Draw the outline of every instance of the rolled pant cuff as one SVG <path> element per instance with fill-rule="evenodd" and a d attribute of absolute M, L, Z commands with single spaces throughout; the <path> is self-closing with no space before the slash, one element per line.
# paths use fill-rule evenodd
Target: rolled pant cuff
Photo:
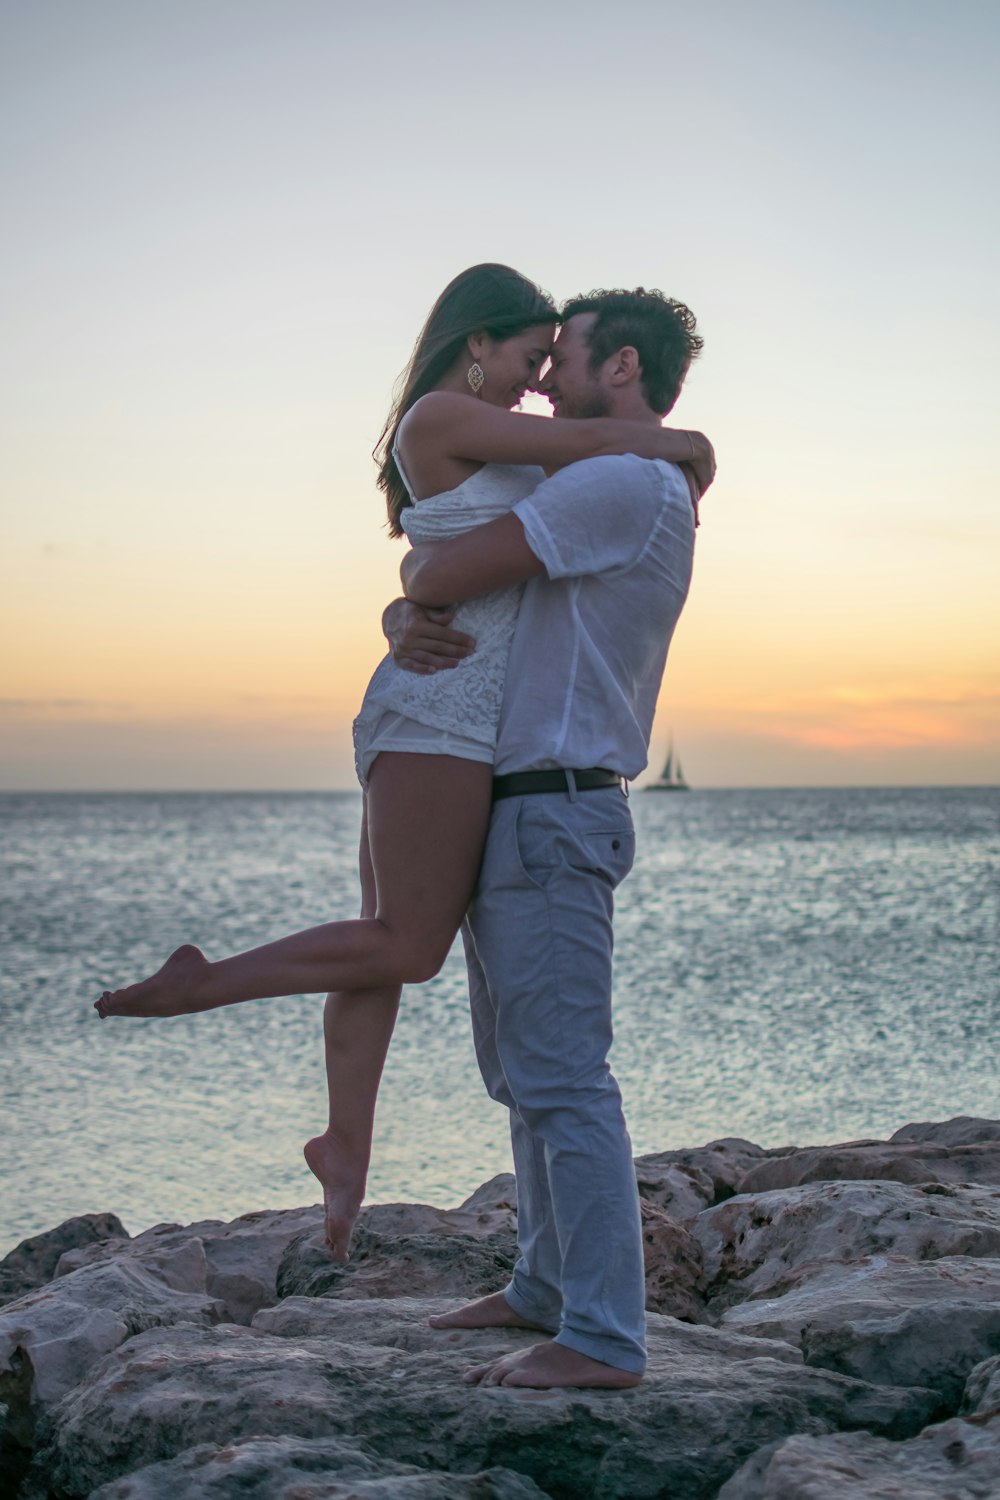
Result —
<path fill-rule="evenodd" d="M 600 1362 L 629 1373 L 644 1374 L 647 1362 L 645 1355 L 634 1350 L 628 1350 L 612 1339 L 598 1339 L 575 1333 L 571 1330 L 562 1329 L 553 1341 Z"/>
<path fill-rule="evenodd" d="M 538 1311 L 517 1294 L 512 1285 L 503 1289 L 502 1294 L 510 1307 L 517 1315 L 553 1333 L 559 1328 L 559 1313 L 546 1315 Z"/>

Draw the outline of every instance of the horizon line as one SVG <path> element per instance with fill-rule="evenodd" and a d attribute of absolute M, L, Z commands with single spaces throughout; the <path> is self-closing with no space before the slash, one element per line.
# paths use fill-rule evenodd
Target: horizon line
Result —
<path fill-rule="evenodd" d="M 151 787 L 111 787 L 61 788 L 46 787 L 0 788 L 0 797 L 31 796 L 186 796 L 279 796 L 363 795 L 360 787 L 189 787 Z M 687 787 L 687 792 L 746 791 L 788 791 L 955 790 L 1000 790 L 1000 781 L 994 782 L 917 782 L 817 783 L 790 784 L 786 783 L 720 784 Z M 637 781 L 628 784 L 633 791 L 642 791 L 656 785 L 655 780 L 640 785 Z"/>

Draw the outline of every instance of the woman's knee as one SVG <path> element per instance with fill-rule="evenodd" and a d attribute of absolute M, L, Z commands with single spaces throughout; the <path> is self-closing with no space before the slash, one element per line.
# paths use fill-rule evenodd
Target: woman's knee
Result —
<path fill-rule="evenodd" d="M 402 983 L 421 984 L 430 981 L 440 973 L 450 950 L 453 938 L 446 942 L 442 940 L 435 941 L 421 940 L 407 946 L 400 960 L 403 968 Z"/>

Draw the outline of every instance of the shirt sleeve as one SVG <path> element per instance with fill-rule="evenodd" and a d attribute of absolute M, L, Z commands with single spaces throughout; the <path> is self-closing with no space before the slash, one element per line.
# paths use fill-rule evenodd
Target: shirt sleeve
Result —
<path fill-rule="evenodd" d="M 675 488 L 690 508 L 689 492 L 683 474 L 675 466 L 655 463 L 629 455 L 600 457 L 571 464 L 540 484 L 531 495 L 514 506 L 530 547 L 543 564 L 549 579 L 596 574 L 633 565 L 642 554 L 663 514 L 664 505 Z"/>

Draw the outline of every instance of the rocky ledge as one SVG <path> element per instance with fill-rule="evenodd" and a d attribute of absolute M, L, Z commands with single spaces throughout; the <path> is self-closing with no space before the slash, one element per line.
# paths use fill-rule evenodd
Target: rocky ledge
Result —
<path fill-rule="evenodd" d="M 516 1251 L 512 1178 L 494 1178 L 455 1211 L 414 1204 L 379 1205 L 364 1211 L 350 1266 L 333 1265 L 323 1243 L 320 1207 L 248 1214 L 234 1221 L 157 1226 L 132 1239 L 110 1213 L 75 1218 L 17 1247 L 0 1265 L 0 1492 L 5 1500 L 156 1500 L 240 1496 L 261 1500 L 679 1500 L 918 1500 L 990 1500 L 1000 1496 L 1000 1121 L 964 1119 L 905 1127 L 889 1140 L 768 1151 L 738 1138 L 642 1157 L 635 1163 L 644 1216 L 651 1368 L 641 1387 L 623 1393 L 482 1389 L 462 1384 L 463 1369 L 535 1338 L 517 1331 L 432 1331 L 427 1316 L 504 1285 Z"/>

